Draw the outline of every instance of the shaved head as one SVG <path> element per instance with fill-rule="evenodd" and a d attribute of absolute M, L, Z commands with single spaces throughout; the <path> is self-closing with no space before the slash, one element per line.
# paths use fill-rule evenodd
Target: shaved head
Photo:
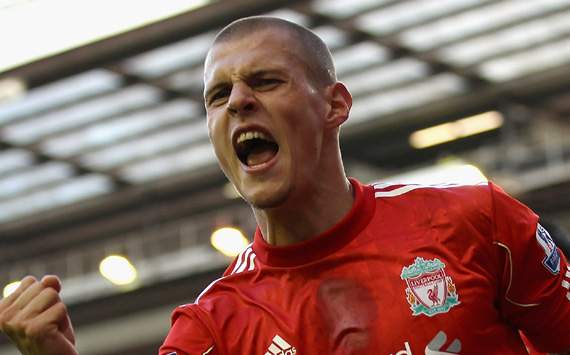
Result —
<path fill-rule="evenodd" d="M 321 87 L 327 86 L 336 83 L 337 79 L 333 61 L 330 51 L 324 42 L 315 33 L 304 27 L 288 21 L 279 18 L 263 16 L 254 16 L 237 20 L 228 25 L 219 32 L 214 41 L 212 48 L 219 44 L 236 39 L 241 39 L 252 33 L 259 32 L 266 30 L 276 30 L 285 31 L 291 38 L 297 46 L 299 59 L 306 65 L 307 76 L 316 84 Z"/>

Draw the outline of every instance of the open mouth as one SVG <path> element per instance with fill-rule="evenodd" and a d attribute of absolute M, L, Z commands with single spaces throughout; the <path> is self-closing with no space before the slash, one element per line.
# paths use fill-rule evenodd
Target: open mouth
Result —
<path fill-rule="evenodd" d="M 269 161 L 277 154 L 279 147 L 275 140 L 267 134 L 259 131 L 254 130 L 240 133 L 235 142 L 234 146 L 238 159 L 245 165 L 249 167 L 257 166 L 265 163 Z"/>

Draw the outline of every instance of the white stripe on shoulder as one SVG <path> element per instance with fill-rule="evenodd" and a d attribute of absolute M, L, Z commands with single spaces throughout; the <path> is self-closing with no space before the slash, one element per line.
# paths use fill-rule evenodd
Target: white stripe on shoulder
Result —
<path fill-rule="evenodd" d="M 223 276 L 213 281 L 199 294 L 194 303 L 198 303 L 200 298 L 217 282 L 225 278 L 234 274 L 240 273 L 246 270 L 251 271 L 255 269 L 255 265 L 254 261 L 256 256 L 252 248 L 252 243 L 245 249 L 245 250 L 241 252 L 235 265 L 234 268 L 230 274 L 226 276 Z"/>
<path fill-rule="evenodd" d="M 233 270 L 232 270 L 231 274 L 233 274 L 241 267 L 242 263 L 246 261 L 244 257 L 244 256 L 248 251 L 251 247 L 253 243 L 250 243 L 239 255 L 236 263 Z"/>
<path fill-rule="evenodd" d="M 379 191 L 375 191 L 375 197 L 392 197 L 399 196 L 408 192 L 418 189 L 424 189 L 429 188 L 442 189 L 459 187 L 464 186 L 471 186 L 488 185 L 487 181 L 475 184 L 435 184 L 431 185 L 411 184 L 406 184 L 400 187 L 396 188 L 392 190 Z M 403 185 L 401 184 L 374 184 L 373 187 L 380 189 L 386 189 L 387 187 L 394 186 Z"/>
<path fill-rule="evenodd" d="M 223 276 L 211 282 L 196 298 L 194 302 L 194 304 L 197 304 L 202 296 L 217 282 L 225 278 L 225 276 Z"/>
<path fill-rule="evenodd" d="M 234 272 L 232 274 L 236 273 L 240 273 L 243 272 L 248 265 L 249 260 L 249 256 L 252 252 L 252 248 L 250 247 L 248 248 L 247 248 L 244 254 L 244 256 L 243 261 L 238 269 Z"/>
<path fill-rule="evenodd" d="M 237 260 L 234 266 L 234 268 L 231 273 L 232 274 L 240 267 L 243 260 L 243 255 L 244 257 L 245 250 L 239 254 L 237 258 Z"/>
<path fill-rule="evenodd" d="M 369 184 L 375 188 L 380 189 L 385 188 L 391 186 L 398 185 L 400 184 L 386 182 L 382 182 L 378 181 L 379 182 L 373 182 Z"/>
<path fill-rule="evenodd" d="M 239 259 L 231 273 L 231 275 L 243 272 L 244 271 L 251 271 L 255 269 L 255 260 L 256 256 L 251 244 L 240 254 Z"/>
<path fill-rule="evenodd" d="M 255 260 L 256 254 L 252 252 L 250 255 L 250 261 L 248 271 L 250 271 L 254 270 L 255 266 Z"/>

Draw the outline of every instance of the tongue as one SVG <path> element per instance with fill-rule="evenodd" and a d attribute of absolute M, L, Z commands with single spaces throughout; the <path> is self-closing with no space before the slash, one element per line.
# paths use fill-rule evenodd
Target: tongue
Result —
<path fill-rule="evenodd" d="M 266 145 L 260 145 L 260 146 L 253 148 L 247 157 L 247 166 L 253 166 L 262 164 L 270 160 L 276 153 L 276 151 L 270 147 Z"/>

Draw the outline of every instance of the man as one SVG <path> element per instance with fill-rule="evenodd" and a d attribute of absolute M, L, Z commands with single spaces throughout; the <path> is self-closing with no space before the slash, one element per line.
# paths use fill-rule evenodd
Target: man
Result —
<path fill-rule="evenodd" d="M 205 61 L 205 101 L 209 133 L 222 170 L 251 206 L 259 227 L 253 244 L 237 257 L 222 277 L 206 288 L 193 304 L 181 306 L 173 313 L 173 326 L 159 354 L 517 354 L 527 354 L 519 330 L 541 351 L 561 352 L 570 348 L 570 296 L 568 292 L 570 268 L 535 214 L 490 183 L 474 186 L 364 185 L 345 176 L 339 148 L 339 128 L 349 115 L 352 99 L 344 84 L 337 82 L 330 54 L 323 42 L 307 29 L 276 18 L 254 17 L 233 22 L 218 35 Z M 1 327 L 16 343 L 24 354 L 74 354 L 71 326 L 57 293 L 60 287 L 56 279 L 48 277 L 39 282 L 27 277 L 18 291 L 0 304 Z"/>

